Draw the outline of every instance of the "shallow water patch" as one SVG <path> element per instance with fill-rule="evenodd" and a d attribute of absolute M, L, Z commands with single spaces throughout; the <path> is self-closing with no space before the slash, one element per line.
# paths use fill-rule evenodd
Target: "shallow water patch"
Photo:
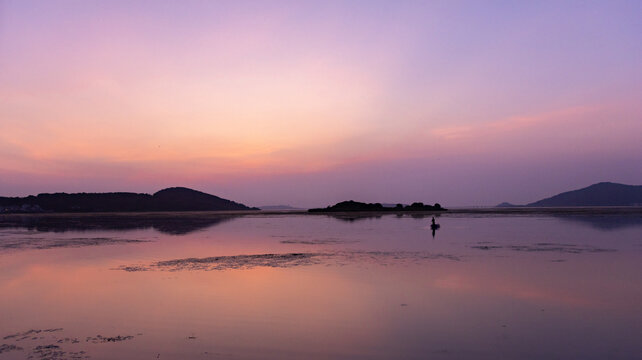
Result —
<path fill-rule="evenodd" d="M 91 336 L 86 336 L 83 341 L 75 337 L 67 337 L 59 338 L 57 332 L 63 332 L 64 328 L 53 328 L 49 329 L 33 329 L 4 336 L 3 339 L 6 341 L 20 342 L 20 345 L 12 344 L 0 344 L 0 354 L 13 351 L 27 351 L 27 359 L 46 359 L 53 360 L 72 359 L 76 360 L 81 359 L 89 359 L 90 357 L 85 347 L 93 344 L 121 342 L 135 339 L 133 335 L 127 335 L 105 336 L 101 335 Z"/>
<path fill-rule="evenodd" d="M 75 248 L 93 246 L 116 245 L 149 242 L 149 240 L 123 239 L 106 237 L 80 238 L 72 238 L 54 239 L 38 237 L 31 238 L 12 238 L 0 240 L 0 251 L 5 250 L 39 250 L 57 248 Z"/>
<path fill-rule="evenodd" d="M 20 351 L 24 350 L 22 347 L 11 344 L 0 344 L 0 354 L 12 351 Z"/>
<path fill-rule="evenodd" d="M 545 243 L 539 243 L 528 245 L 494 245 L 486 243 L 481 244 L 470 247 L 472 248 L 482 250 L 488 250 L 505 249 L 523 252 L 545 252 L 568 253 L 572 254 L 589 253 L 611 252 L 615 252 L 615 249 L 601 248 L 587 245 L 569 244 Z"/>
<path fill-rule="evenodd" d="M 402 251 L 396 252 L 374 251 L 340 251 L 338 252 L 299 253 L 267 254 L 223 256 L 200 258 L 189 258 L 160 261 L 148 264 L 121 266 L 116 269 L 130 272 L 145 271 L 170 271 L 193 270 L 241 270 L 259 267 L 287 268 L 322 264 L 329 265 L 346 265 L 352 263 L 368 263 L 382 265 L 389 265 L 440 259 L 459 261 L 458 257 L 451 255 L 422 252 L 407 252 Z"/>

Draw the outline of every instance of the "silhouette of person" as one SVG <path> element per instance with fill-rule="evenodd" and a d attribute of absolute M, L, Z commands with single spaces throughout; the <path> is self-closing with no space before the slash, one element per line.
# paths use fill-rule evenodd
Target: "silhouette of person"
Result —
<path fill-rule="evenodd" d="M 431 222 L 432 220 L 432 225 L 433 225 L 437 224 L 435 223 L 435 219 L 433 215 Z"/>

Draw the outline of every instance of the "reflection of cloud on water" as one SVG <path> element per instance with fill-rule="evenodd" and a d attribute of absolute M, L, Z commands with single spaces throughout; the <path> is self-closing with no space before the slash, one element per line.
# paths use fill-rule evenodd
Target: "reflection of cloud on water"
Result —
<path fill-rule="evenodd" d="M 367 263 L 387 266 L 420 262 L 426 260 L 435 260 L 442 259 L 458 261 L 458 257 L 452 255 L 421 252 L 407 252 L 403 251 L 395 252 L 373 251 L 342 251 L 338 252 L 298 253 L 239 255 L 198 258 L 189 258 L 160 261 L 149 264 L 122 266 L 117 269 L 130 272 L 145 271 L 170 271 L 193 270 L 242 270 L 260 267 L 285 268 L 322 264 L 327 265 L 346 265 L 354 263 Z"/>
<path fill-rule="evenodd" d="M 580 296 L 576 296 L 569 292 L 552 288 L 546 288 L 513 279 L 490 276 L 477 277 L 473 274 L 468 273 L 464 275 L 453 274 L 434 280 L 434 286 L 441 289 L 445 289 L 451 291 L 471 293 L 477 296 L 492 294 L 500 295 L 544 305 L 545 304 L 563 304 L 568 306 L 595 307 L 600 306 L 593 299 Z"/>

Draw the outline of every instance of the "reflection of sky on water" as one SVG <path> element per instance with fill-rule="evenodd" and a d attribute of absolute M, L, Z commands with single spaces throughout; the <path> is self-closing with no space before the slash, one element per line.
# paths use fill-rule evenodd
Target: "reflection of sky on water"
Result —
<path fill-rule="evenodd" d="M 64 232 L 42 232 L 16 227 L 0 229 L 0 240 L 36 237 L 59 241 L 63 239 L 102 238 L 145 241 L 65 248 L 0 250 L 0 337 L 33 329 L 63 328 L 58 338 L 135 336 L 127 341 L 95 344 L 88 342 L 58 344 L 67 352 L 85 351 L 94 359 L 120 357 L 177 359 L 184 358 L 311 358 L 377 359 L 470 358 L 632 358 L 639 350 L 638 339 L 642 333 L 639 309 L 642 302 L 640 229 L 626 226 L 603 232 L 583 223 L 545 216 L 442 216 L 437 220 L 442 226 L 434 239 L 430 233 L 430 218 L 385 216 L 345 221 L 326 216 L 248 216 L 216 223 L 196 231 L 172 236 L 153 227 L 136 227 L 123 231 L 77 229 Z M 167 264 L 184 259 L 212 259 L 233 267 L 216 269 L 173 268 L 135 272 L 117 270 L 124 265 Z M 301 266 L 274 266 L 267 254 L 324 254 L 322 261 Z M 49 337 L 18 343 L 9 338 L 0 342 L 19 345 L 26 350 L 2 353 L 3 359 L 23 359 L 35 347 L 57 340 Z M 514 247 L 536 247 L 540 244 L 550 244 L 548 251 L 515 251 Z M 605 249 L 610 251 L 556 251 L 556 249 Z M 236 266 L 248 260 L 254 266 Z M 494 247 L 484 251 L 478 246 Z"/>
<path fill-rule="evenodd" d="M 596 229 L 607 231 L 621 229 L 621 228 L 638 227 L 642 227 L 642 214 L 630 214 L 628 215 L 599 215 L 583 216 L 579 215 L 573 216 L 558 216 L 559 219 L 566 221 L 573 222 L 590 226 Z"/>

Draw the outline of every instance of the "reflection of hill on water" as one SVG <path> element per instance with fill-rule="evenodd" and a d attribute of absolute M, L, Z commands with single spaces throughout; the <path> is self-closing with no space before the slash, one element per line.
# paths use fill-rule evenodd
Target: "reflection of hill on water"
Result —
<path fill-rule="evenodd" d="M 324 213 L 323 215 L 342 221 L 349 222 L 353 222 L 365 220 L 380 219 L 384 216 L 395 217 L 399 218 L 406 217 L 417 219 L 431 219 L 432 217 L 439 218 L 441 214 L 427 213 L 379 213 L 375 214 L 365 212 L 361 213 Z"/>
<path fill-rule="evenodd" d="M 564 221 L 572 222 L 605 231 L 617 230 L 625 228 L 636 227 L 642 226 L 642 215 L 638 214 L 624 214 L 620 215 L 555 215 L 555 217 Z"/>
<path fill-rule="evenodd" d="M 381 215 L 363 215 L 343 214 L 328 214 L 327 216 L 341 221 L 350 222 L 360 221 L 370 219 L 379 219 L 383 216 Z"/>
<path fill-rule="evenodd" d="M 219 215 L 211 216 L 178 214 L 124 215 L 72 215 L 40 216 L 36 215 L 0 217 L 0 228 L 24 228 L 44 232 L 88 231 L 93 230 L 113 230 L 120 231 L 152 228 L 162 233 L 173 235 L 181 235 L 208 228 L 232 219 L 236 217 L 231 215 Z"/>

